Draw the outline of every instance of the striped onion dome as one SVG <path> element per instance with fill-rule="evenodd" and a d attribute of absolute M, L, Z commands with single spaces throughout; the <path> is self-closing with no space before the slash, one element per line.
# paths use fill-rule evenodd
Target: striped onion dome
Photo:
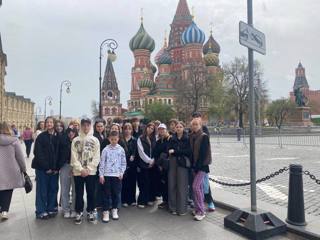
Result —
<path fill-rule="evenodd" d="M 213 37 L 212 32 L 207 42 L 204 44 L 203 49 L 203 54 L 207 54 L 209 52 L 209 48 L 211 48 L 213 53 L 218 53 L 219 55 L 220 51 L 220 46 L 217 42 Z"/>
<path fill-rule="evenodd" d="M 172 64 L 172 59 L 170 54 L 168 50 L 166 49 L 164 49 L 164 50 L 158 61 L 158 63 L 159 65 L 164 64 Z"/>
<path fill-rule="evenodd" d="M 135 36 L 131 39 L 129 45 L 131 50 L 134 51 L 138 49 L 145 49 L 150 51 L 151 53 L 155 48 L 155 43 L 154 39 L 150 37 L 148 33 L 146 32 L 142 23 L 138 31 Z"/>
<path fill-rule="evenodd" d="M 153 81 L 145 79 L 145 80 L 140 81 L 139 84 L 140 89 L 142 88 L 146 88 L 153 89 L 155 87 L 155 83 Z"/>
<path fill-rule="evenodd" d="M 199 28 L 198 27 L 193 21 L 190 26 L 183 32 L 181 38 L 183 45 L 196 43 L 203 44 L 205 40 L 205 33 Z"/>

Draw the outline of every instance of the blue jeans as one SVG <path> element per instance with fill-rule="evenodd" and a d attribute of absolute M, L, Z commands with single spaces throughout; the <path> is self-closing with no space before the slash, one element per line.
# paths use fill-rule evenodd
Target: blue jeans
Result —
<path fill-rule="evenodd" d="M 58 210 L 57 196 L 59 188 L 58 182 L 59 180 L 59 174 L 47 174 L 46 171 L 36 169 L 35 171 L 36 175 L 36 203 L 35 201 L 36 209 L 36 215 L 38 216 L 44 213 L 55 212 L 59 211 Z"/>

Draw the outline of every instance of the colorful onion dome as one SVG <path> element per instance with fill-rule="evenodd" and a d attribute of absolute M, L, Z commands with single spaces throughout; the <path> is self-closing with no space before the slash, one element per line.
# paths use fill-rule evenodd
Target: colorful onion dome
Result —
<path fill-rule="evenodd" d="M 145 49 L 150 51 L 151 52 L 153 51 L 155 47 L 155 43 L 154 39 L 150 37 L 148 33 L 146 32 L 142 23 L 138 31 L 135 36 L 131 39 L 129 45 L 131 50 L 134 51 L 138 49 Z"/>
<path fill-rule="evenodd" d="M 197 43 L 199 44 L 203 44 L 205 40 L 205 33 L 199 28 L 198 27 L 193 21 L 192 23 L 182 34 L 181 38 L 182 42 L 184 45 L 189 44 Z"/>
<path fill-rule="evenodd" d="M 206 66 L 219 66 L 219 57 L 217 53 L 213 53 L 212 51 L 208 51 L 210 52 L 208 53 L 204 56 L 204 59 Z"/>
<path fill-rule="evenodd" d="M 148 88 L 151 89 L 155 88 L 155 84 L 156 86 L 155 82 L 154 82 L 150 80 L 146 79 L 141 81 L 140 80 L 139 85 L 140 89 L 144 88 Z"/>
<path fill-rule="evenodd" d="M 168 50 L 166 49 L 165 48 L 161 56 L 159 57 L 158 62 L 157 64 L 161 65 L 162 64 L 172 64 L 172 59 L 170 54 Z"/>
<path fill-rule="evenodd" d="M 220 46 L 217 42 L 213 37 L 212 32 L 211 33 L 211 34 L 208 40 L 205 44 L 203 48 L 203 54 L 207 54 L 209 52 L 209 48 L 211 48 L 212 52 L 215 53 L 219 54 L 220 52 Z"/>

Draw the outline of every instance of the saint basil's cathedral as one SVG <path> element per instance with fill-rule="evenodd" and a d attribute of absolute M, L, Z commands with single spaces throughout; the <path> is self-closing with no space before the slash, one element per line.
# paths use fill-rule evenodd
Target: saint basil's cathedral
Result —
<path fill-rule="evenodd" d="M 151 54 L 155 48 L 155 40 L 149 35 L 144 27 L 142 17 L 140 28 L 136 34 L 130 41 L 129 45 L 134 57 L 134 65 L 131 72 L 131 86 L 130 99 L 128 102 L 128 112 L 124 113 L 127 118 L 137 117 L 143 118 L 143 114 L 146 104 L 151 104 L 157 102 L 170 105 L 175 109 L 175 104 L 177 93 L 176 85 L 184 83 L 190 74 L 190 66 L 201 70 L 208 77 L 212 76 L 214 80 L 216 75 L 222 72 L 219 62 L 220 47 L 214 38 L 211 31 L 210 36 L 205 44 L 206 39 L 204 31 L 198 27 L 191 14 L 186 0 L 179 0 L 178 6 L 171 26 L 171 30 L 169 36 L 169 41 L 165 38 L 162 49 L 155 56 L 155 61 L 156 67 L 151 61 Z M 120 96 L 113 71 L 108 71 L 109 76 L 105 75 L 102 94 L 106 94 L 114 106 L 107 109 L 104 115 L 105 118 L 120 116 L 121 110 L 121 105 L 118 99 L 112 99 L 110 92 L 114 91 L 117 93 L 112 96 Z M 208 104 L 206 100 L 202 98 L 198 111 L 202 112 L 205 120 L 208 120 Z M 110 106 L 106 101 L 103 106 Z M 108 89 L 107 86 L 109 86 L 115 89 Z M 113 64 L 110 60 L 109 65 Z M 111 66 L 106 68 L 110 70 Z"/>

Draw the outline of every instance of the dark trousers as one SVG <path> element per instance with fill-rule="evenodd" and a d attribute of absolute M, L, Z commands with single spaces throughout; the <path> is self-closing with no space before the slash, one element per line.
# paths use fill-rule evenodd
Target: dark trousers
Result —
<path fill-rule="evenodd" d="M 118 205 L 120 201 L 120 196 L 122 184 L 122 181 L 117 177 L 105 177 L 105 182 L 103 186 L 103 211 L 108 211 L 110 208 L 110 204 L 112 208 L 113 209 L 118 208 Z"/>
<path fill-rule="evenodd" d="M 152 193 L 150 192 L 151 188 L 151 169 L 149 168 L 139 168 L 138 173 L 138 186 L 139 190 L 138 203 L 140 205 L 148 205 L 146 204 L 150 201 L 154 201 L 155 196 L 150 194 Z"/>
<path fill-rule="evenodd" d="M 150 173 L 151 185 L 150 194 L 154 200 L 151 201 L 153 201 L 155 200 L 155 197 L 161 197 L 162 195 L 162 189 L 163 189 L 161 180 L 162 178 L 162 174 L 158 166 L 156 165 L 150 169 Z"/>
<path fill-rule="evenodd" d="M 94 197 L 96 182 L 96 176 L 94 175 L 90 175 L 86 177 L 76 176 L 74 176 L 75 185 L 76 197 L 75 209 L 77 213 L 79 213 L 83 212 L 84 206 L 84 198 L 83 200 L 84 192 L 84 187 L 85 185 L 87 196 L 87 207 L 86 209 L 87 213 L 94 211 L 95 206 L 94 201 L 95 195 Z"/>
<path fill-rule="evenodd" d="M 59 188 L 59 174 L 48 174 L 44 171 L 35 169 L 36 177 L 36 215 L 39 215 L 45 213 L 52 212 L 56 212 L 58 211 L 58 207 L 57 196 Z"/>
<path fill-rule="evenodd" d="M 160 186 L 161 194 L 163 202 L 168 202 L 168 171 L 163 169 L 160 173 Z"/>
<path fill-rule="evenodd" d="M 94 177 L 96 178 L 95 183 L 95 207 L 98 208 L 103 206 L 103 187 L 100 183 L 99 178 L 99 174 L 98 174 Z"/>
<path fill-rule="evenodd" d="M 8 212 L 10 207 L 12 197 L 13 189 L 9 190 L 1 190 L 0 193 L 0 212 L 4 212 L 2 211 Z"/>
<path fill-rule="evenodd" d="M 137 176 L 137 172 L 136 167 L 130 167 L 126 170 L 122 183 L 122 201 L 123 205 L 125 202 L 126 204 L 131 205 L 132 203 L 136 203 L 136 190 Z"/>
<path fill-rule="evenodd" d="M 29 140 L 24 140 L 25 145 L 26 147 L 26 151 L 27 157 L 29 157 L 31 150 L 31 148 L 33 140 L 31 139 Z"/>

